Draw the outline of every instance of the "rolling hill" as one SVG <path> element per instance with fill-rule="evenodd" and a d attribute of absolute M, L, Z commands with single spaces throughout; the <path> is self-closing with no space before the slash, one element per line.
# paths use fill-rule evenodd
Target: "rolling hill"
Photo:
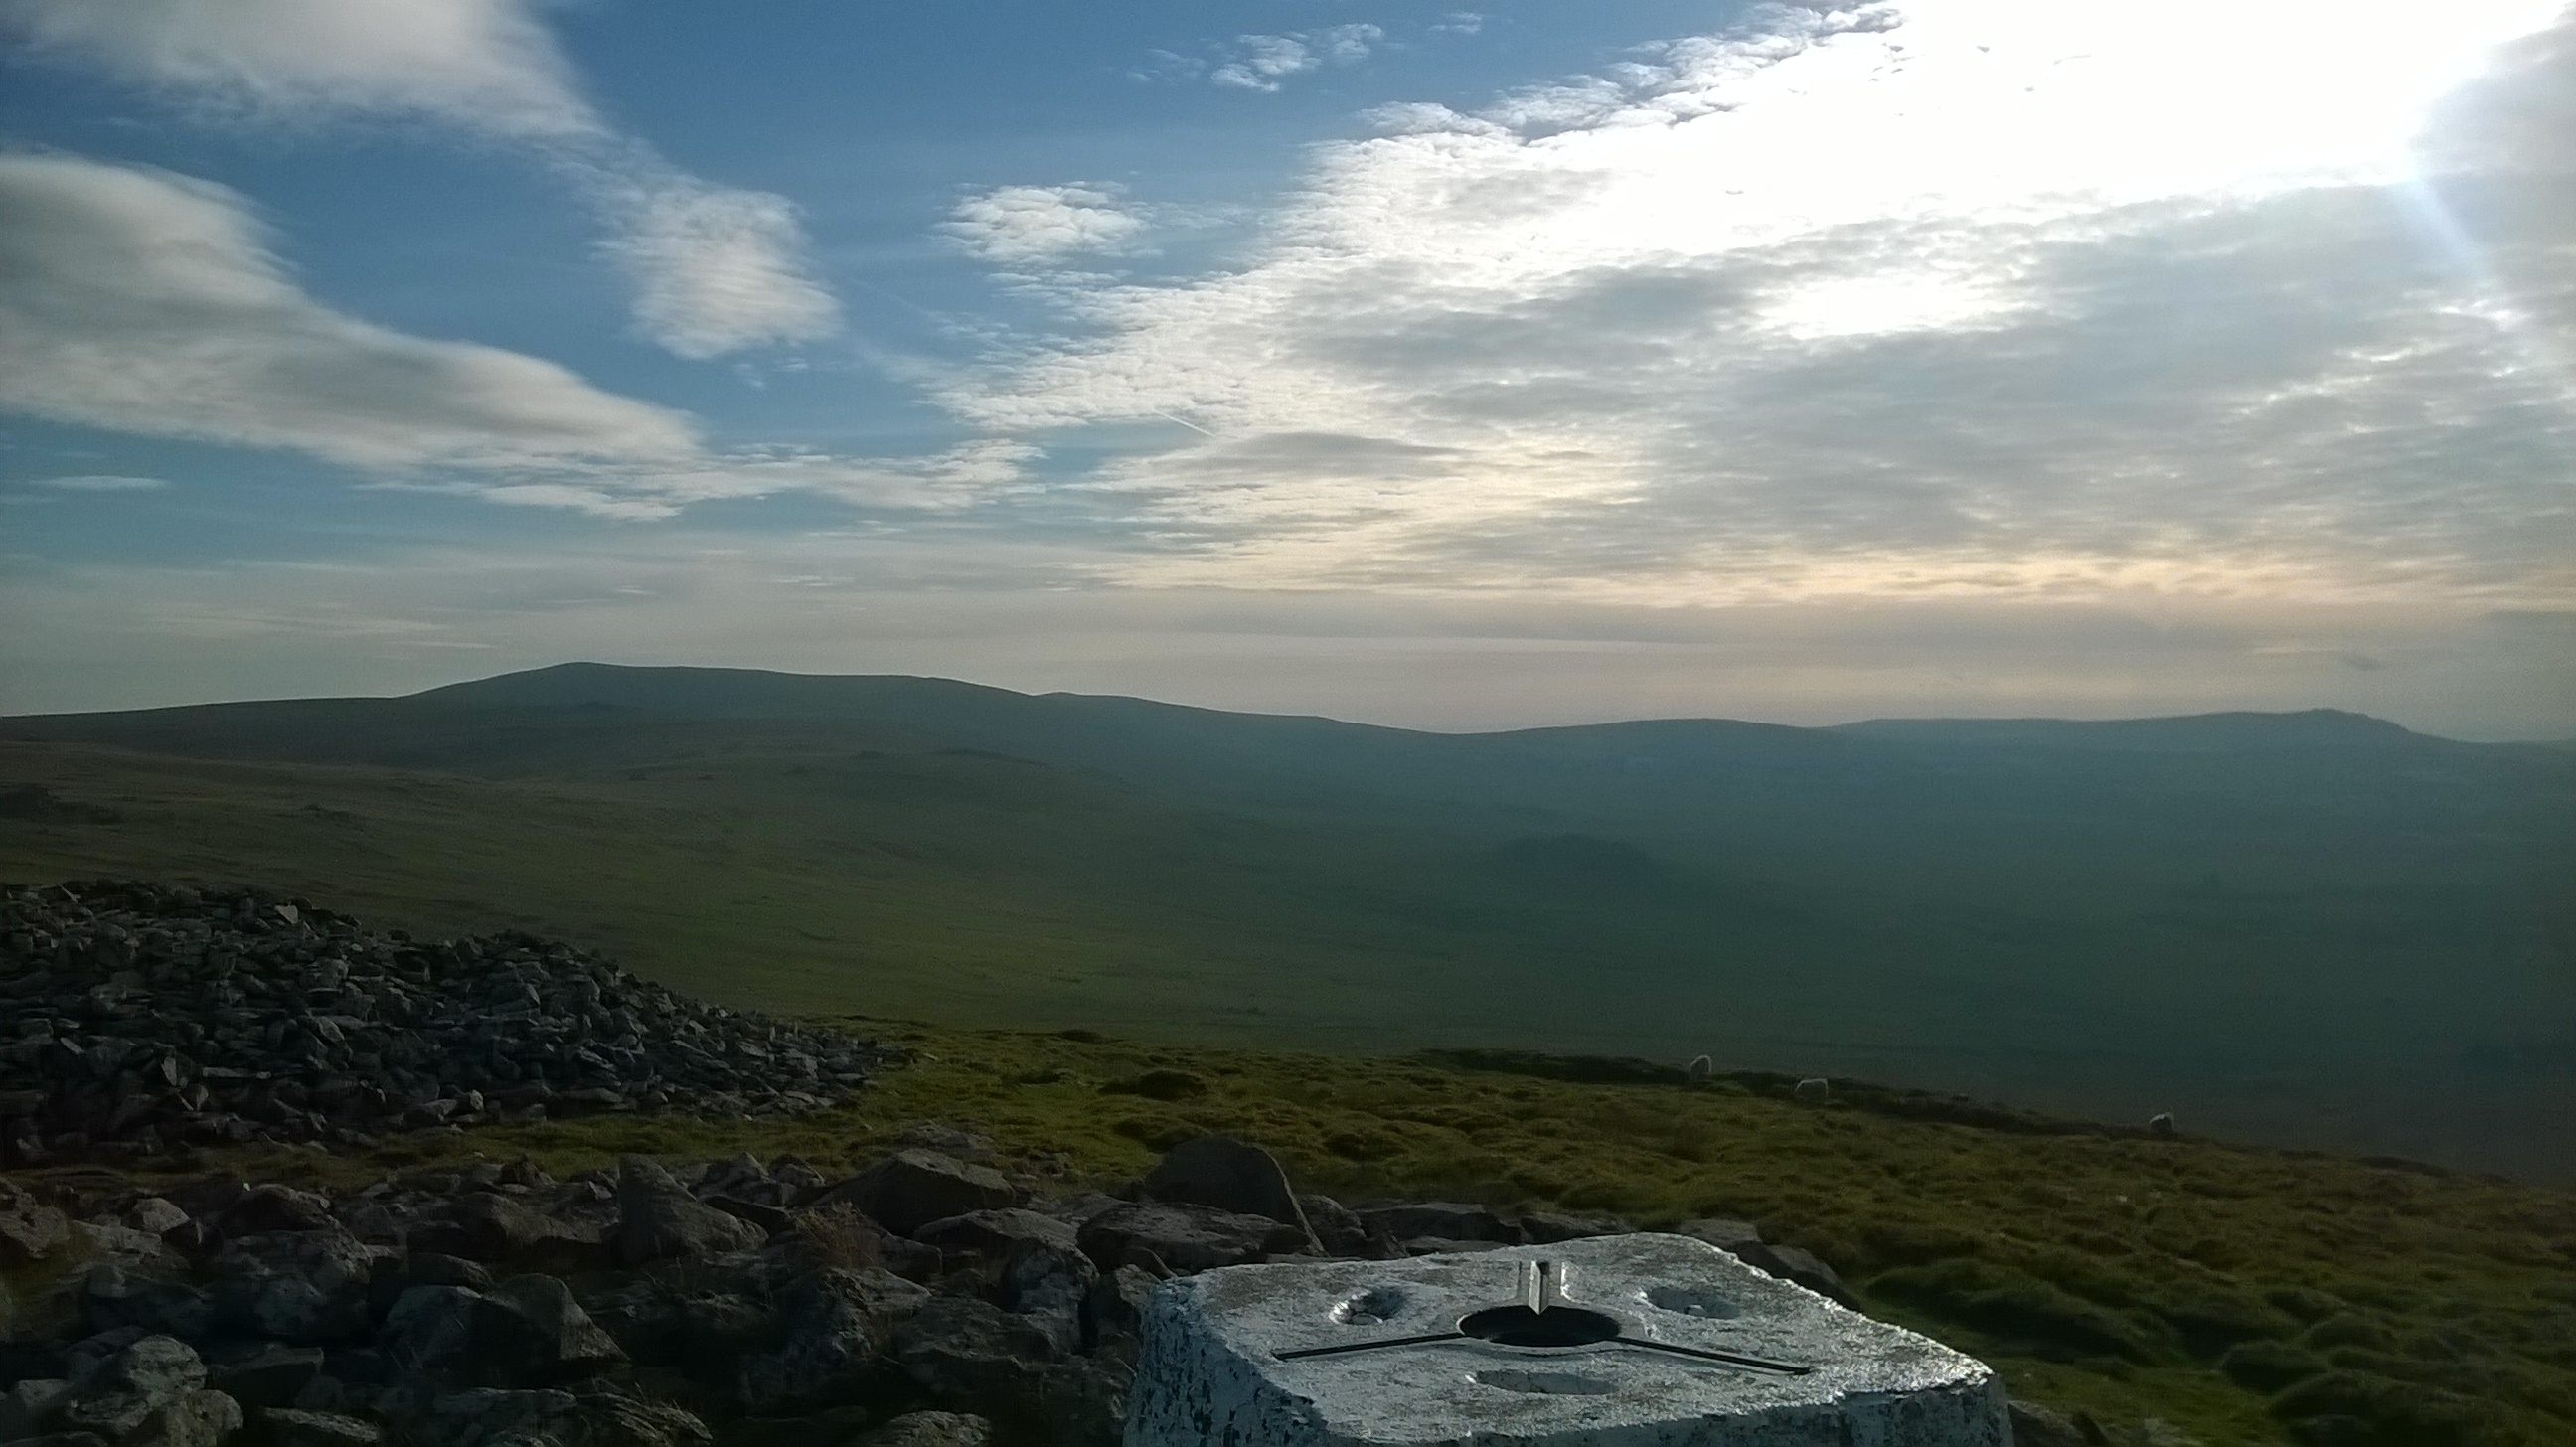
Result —
<path fill-rule="evenodd" d="M 1372 1051 L 1466 1044 L 1636 1054 L 1885 1079 L 2130 1120 L 2170 1107 L 2193 1126 L 2289 1143 L 2392 1153 L 2566 1181 L 2576 1165 L 2576 759 L 2563 749 L 2454 743 L 2342 712 L 2110 721 L 1906 720 L 1813 729 L 1689 719 L 1455 736 L 1080 695 L 1033 696 L 941 680 L 573 664 L 388 699 L 297 700 L 0 720 L 0 783 L 50 787 L 71 813 L 0 820 L 0 869 L 19 879 L 108 869 L 261 877 L 422 929 L 523 922 L 587 938 L 684 987 L 749 1003 L 997 1024 L 1087 1026 L 1180 1040 Z"/>

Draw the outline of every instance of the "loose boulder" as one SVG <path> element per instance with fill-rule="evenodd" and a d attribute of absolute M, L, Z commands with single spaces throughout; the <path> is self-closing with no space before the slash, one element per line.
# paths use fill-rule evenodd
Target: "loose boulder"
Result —
<path fill-rule="evenodd" d="M 2007 1409 L 2014 1447 L 2090 1447 L 2087 1438 L 2070 1419 L 2050 1409 L 2016 1399 L 2007 1401 Z"/>
<path fill-rule="evenodd" d="M 252 1234 L 227 1240 L 208 1266 L 218 1320 L 244 1334 L 303 1345 L 324 1345 L 361 1338 L 371 1331 L 370 1284 L 379 1263 L 391 1255 L 386 1249 L 367 1245 L 326 1216 L 323 1228 Z"/>
<path fill-rule="evenodd" d="M 211 1330 L 217 1312 L 208 1294 L 184 1282 L 166 1279 L 158 1274 L 131 1270 L 111 1261 L 91 1267 L 82 1283 L 79 1301 L 80 1314 L 92 1330 L 102 1332 L 126 1329 L 199 1340 Z"/>
<path fill-rule="evenodd" d="M 386 1434 L 381 1428 L 363 1419 L 338 1413 L 272 1407 L 258 1414 L 261 1433 L 269 1447 L 381 1447 Z"/>
<path fill-rule="evenodd" d="M 405 1239 L 412 1253 L 436 1253 L 482 1263 L 502 1264 L 549 1274 L 568 1274 L 605 1266 L 610 1252 L 599 1230 L 562 1221 L 520 1198 L 488 1192 L 473 1192 L 458 1199 L 442 1219 L 414 1228 Z"/>
<path fill-rule="evenodd" d="M 1523 1244 L 1517 1227 L 1486 1207 L 1450 1202 L 1428 1202 L 1393 1205 L 1360 1211 L 1359 1215 L 1373 1235 L 1381 1233 L 1399 1241 L 1428 1238 L 1449 1242 L 1485 1242 L 1509 1245 Z"/>
<path fill-rule="evenodd" d="M 1060 1353 L 1071 1354 L 1081 1350 L 1085 1341 L 1084 1307 L 1100 1277 L 1094 1263 L 1071 1244 L 1025 1241 L 1016 1246 L 1006 1261 L 1000 1283 L 1001 1304 L 1044 1332 Z"/>
<path fill-rule="evenodd" d="M 932 1300 L 926 1288 L 878 1269 L 826 1269 L 799 1278 L 788 1288 L 782 1312 L 784 1331 L 777 1349 L 744 1357 L 737 1372 L 737 1394 L 746 1410 L 758 1415 L 817 1410 L 846 1403 L 864 1394 L 874 1381 L 879 1358 L 898 1325 Z"/>
<path fill-rule="evenodd" d="M 1707 1218 L 1683 1222 L 1673 1228 L 1674 1234 L 1687 1236 L 1706 1242 L 1741 1258 L 1749 1248 L 1757 1248 L 1764 1244 L 1759 1229 L 1752 1223 L 1733 1219 Z"/>
<path fill-rule="evenodd" d="M 68 1218 L 57 1208 L 41 1204 L 0 1183 L 0 1268 L 23 1266 L 41 1262 L 67 1246 L 71 1236 Z"/>
<path fill-rule="evenodd" d="M 218 1217 L 218 1229 L 227 1236 L 323 1230 L 333 1225 L 330 1199 L 317 1193 L 271 1183 L 246 1188 Z"/>
<path fill-rule="evenodd" d="M 540 1387 L 574 1381 L 623 1365 L 628 1358 L 616 1341 L 584 1312 L 561 1282 L 546 1276 L 522 1276 L 500 1284 L 488 1295 L 460 1287 L 426 1286 L 407 1289 L 389 1310 L 379 1342 L 396 1369 L 471 1388 Z"/>
<path fill-rule="evenodd" d="M 1552 1244 L 1620 1233 L 1626 1229 L 1620 1221 L 1548 1212 L 1531 1212 L 1518 1217 L 1519 1235 L 1528 1244 Z"/>
<path fill-rule="evenodd" d="M 1359 1256 L 1371 1254 L 1372 1238 L 1369 1228 L 1359 1215 L 1331 1197 L 1302 1192 L 1298 1198 L 1300 1208 L 1320 1246 L 1327 1254 L 1339 1256 Z"/>
<path fill-rule="evenodd" d="M 1023 1243 L 1072 1250 L 1076 1248 L 1076 1229 L 1070 1224 L 1021 1207 L 978 1211 L 930 1222 L 912 1233 L 914 1240 L 950 1253 L 1006 1256 Z"/>
<path fill-rule="evenodd" d="M 433 1447 L 545 1447 L 549 1444 L 584 1447 L 706 1447 L 713 1437 L 697 1416 L 671 1403 L 639 1400 L 619 1393 L 594 1391 L 472 1389 L 435 1396 L 404 1422 L 406 1438 Z"/>
<path fill-rule="evenodd" d="M 844 1201 L 897 1234 L 909 1236 L 933 1221 L 1019 1204 L 1023 1194 L 991 1167 L 966 1163 L 936 1151 L 910 1148 L 879 1162 L 828 1192 L 817 1205 Z"/>
<path fill-rule="evenodd" d="M 241 1409 L 230 1397 L 206 1387 L 207 1367 L 191 1348 L 172 1337 L 153 1335 L 130 1341 L 92 1371 L 78 1374 L 45 1413 L 61 1432 L 90 1434 L 116 1447 L 214 1447 L 243 1424 Z"/>
<path fill-rule="evenodd" d="M 976 1297 L 937 1297 L 897 1329 L 894 1355 L 905 1377 L 929 1396 L 946 1404 L 986 1404 L 1014 1415 L 1033 1413 L 1047 1364 L 1059 1355 L 1055 1343 L 1035 1325 Z"/>
<path fill-rule="evenodd" d="M 1797 1247 L 1763 1244 L 1737 1254 L 1747 1265 L 1805 1288 L 1846 1307 L 1857 1309 L 1859 1304 L 1831 1266 L 1809 1252 Z"/>
<path fill-rule="evenodd" d="M 1141 1183 L 1146 1194 L 1155 1200 L 1207 1206 L 1238 1214 L 1261 1216 L 1295 1227 L 1316 1250 L 1321 1247 L 1282 1166 L 1266 1150 L 1229 1137 L 1214 1134 L 1183 1142 L 1168 1151 Z"/>
<path fill-rule="evenodd" d="M 610 1335 L 590 1319 L 563 1282 L 549 1275 L 531 1274 L 504 1280 L 483 1297 L 485 1304 L 496 1312 L 492 1324 L 521 1358 L 520 1380 L 536 1384 L 550 1384 L 585 1378 L 626 1364 L 626 1355 Z"/>
<path fill-rule="evenodd" d="M 621 1264 L 634 1265 L 664 1259 L 756 1250 L 767 1241 L 767 1233 L 749 1223 L 695 1200 L 666 1169 L 640 1156 L 627 1156 L 620 1161 L 616 1197 L 619 1212 L 614 1251 Z"/>
<path fill-rule="evenodd" d="M 1305 1229 L 1263 1216 L 1239 1214 L 1212 1207 L 1173 1203 L 1130 1203 L 1107 1210 L 1084 1224 L 1077 1237 L 1081 1250 L 1104 1271 L 1151 1261 L 1176 1271 L 1195 1271 L 1262 1261 L 1274 1253 L 1292 1253 L 1306 1247 L 1311 1237 Z"/>
<path fill-rule="evenodd" d="M 249 1410 L 289 1406 L 304 1388 L 324 1371 L 325 1353 L 319 1348 L 299 1348 L 270 1343 L 250 1355 L 215 1368 L 210 1383 Z"/>
<path fill-rule="evenodd" d="M 857 1438 L 851 1447 L 987 1447 L 992 1437 L 990 1422 L 980 1416 L 934 1411 L 916 1411 L 899 1416 Z"/>

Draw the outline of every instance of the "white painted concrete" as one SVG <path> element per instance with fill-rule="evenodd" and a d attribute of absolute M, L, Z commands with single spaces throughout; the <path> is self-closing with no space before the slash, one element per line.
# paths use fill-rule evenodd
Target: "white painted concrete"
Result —
<path fill-rule="evenodd" d="M 1390 1262 L 1299 1262 L 1226 1268 L 1164 1283 L 1150 1302 L 1125 1447 L 1890 1447 L 2010 1447 L 2002 1390 L 1987 1366 L 1918 1335 L 1874 1320 L 1750 1268 L 1711 1245 L 1680 1236 L 1644 1234 Z M 1524 1346 L 1456 1334 L 1462 1325 L 1511 1338 L 1605 1338 L 1560 1346 Z M 1766 1368 L 1682 1353 L 1712 1353 L 1774 1364 Z M 1372 1347 L 1417 1336 L 1446 1338 Z"/>

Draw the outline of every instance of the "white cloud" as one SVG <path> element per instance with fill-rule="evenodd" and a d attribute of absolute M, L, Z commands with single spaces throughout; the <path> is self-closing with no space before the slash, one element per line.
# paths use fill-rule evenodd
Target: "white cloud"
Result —
<path fill-rule="evenodd" d="M 839 307 L 818 279 L 792 203 L 773 194 L 713 185 L 679 171 L 639 142 L 619 137 L 591 106 L 528 0 L 92 0 L 0 0 L 0 24 L 16 30 L 36 52 L 94 67 L 200 108 L 208 118 L 303 125 L 352 118 L 429 124 L 528 145 L 572 181 L 613 230 L 602 249 L 634 286 L 634 318 L 640 333 L 678 355 L 703 358 L 760 346 L 817 340 L 838 329 Z"/>
<path fill-rule="evenodd" d="M 33 479 L 28 485 L 54 490 L 79 492 L 108 493 L 158 490 L 170 486 L 167 480 L 153 477 L 91 474 Z"/>
<path fill-rule="evenodd" d="M 554 363 L 488 346 L 411 336 L 327 308 L 297 287 L 242 198 L 220 186 L 156 171 L 54 155 L 0 155 L 0 409 L 119 432 L 284 449 L 410 483 L 475 493 L 498 501 L 579 508 L 612 517 L 664 517 L 690 501 L 796 490 L 903 508 L 951 508 L 1009 479 L 1028 447 L 991 441 L 905 464 L 882 464 L 793 449 L 708 450 L 687 415 L 599 389 Z"/>
<path fill-rule="evenodd" d="M 1014 185 L 1000 187 L 960 202 L 941 231 L 977 258 L 1003 265 L 1046 264 L 1077 254 L 1115 251 L 1135 238 L 1145 225 L 1141 217 L 1121 207 L 1113 189 L 1074 185 L 1046 186 Z"/>
<path fill-rule="evenodd" d="M 600 458 L 671 461 L 696 451 L 692 425 L 678 414 L 597 390 L 554 364 L 496 348 L 420 338 L 380 328 L 322 306 L 299 290 L 273 255 L 242 199 L 221 188 L 164 173 L 56 156 L 0 155 L 0 318 L 0 395 L 13 410 L 115 430 L 292 449 L 356 467 L 529 466 Z"/>
<path fill-rule="evenodd" d="M 602 248 L 629 276 L 636 289 L 635 320 L 641 332 L 676 355 L 701 360 L 763 345 L 821 340 L 839 329 L 839 306 L 803 258 L 806 244 L 792 203 L 771 193 L 712 186 L 648 161 L 624 171 L 594 172 L 590 189 L 619 224 Z"/>
<path fill-rule="evenodd" d="M 1091 486 L 1146 516 L 1164 553 L 1113 570 L 1136 581 L 1421 590 L 1542 590 L 1670 605 L 1838 596 L 2216 594 L 2319 598 L 2472 597 L 2552 607 L 2576 594 L 2570 374 L 2576 283 L 2562 240 L 2576 201 L 2565 149 L 2519 141 L 2512 185 L 2418 175 L 2417 135 L 2437 101 L 2557 15 L 2558 0 L 2497 0 L 2383 14 L 2319 0 L 2251 7 L 2202 0 L 2064 5 L 2048 0 L 1958 0 L 1942 5 L 1766 9 L 1744 30 L 1664 46 L 1651 63 L 1511 94 L 1472 117 L 1428 105 L 1380 114 L 1392 135 L 1328 147 L 1250 265 L 1188 283 L 1095 287 L 1081 305 L 1097 333 L 950 395 L 963 416 L 1024 432 L 1182 417 L 1211 435 L 1101 468 Z M 2560 113 L 2526 83 L 2522 136 Z M 2436 199 L 2450 243 L 2417 218 Z"/>
<path fill-rule="evenodd" d="M 114 0 L 0 0 L 0 15 L 37 49 L 101 66 L 135 83 L 167 90 L 180 100 L 260 119 L 302 122 L 320 114 L 348 112 L 421 119 L 515 139 L 558 139 L 596 135 L 605 129 L 572 80 L 570 69 L 524 0 Z"/>

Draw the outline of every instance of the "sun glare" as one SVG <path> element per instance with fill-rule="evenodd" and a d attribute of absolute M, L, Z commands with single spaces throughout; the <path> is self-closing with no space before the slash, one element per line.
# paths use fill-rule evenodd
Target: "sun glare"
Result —
<path fill-rule="evenodd" d="M 1606 252 L 1698 254 L 1776 244 L 1785 237 L 1890 220 L 2044 221 L 2108 207 L 2187 198 L 2221 201 L 2316 185 L 2387 185 L 2413 175 L 2412 147 L 2432 103 L 2482 69 L 2496 45 L 2546 25 L 2555 0 L 2470 0 L 2431 13 L 2388 6 L 2182 2 L 2150 7 L 2027 0 L 1966 0 L 1906 7 L 1892 28 L 1835 33 L 1775 65 L 1680 61 L 1676 83 L 1617 124 L 1531 141 L 1529 164 L 1584 173 L 1590 183 L 1537 223 L 1515 216 L 1512 247 L 1488 260 L 1505 273 L 1587 263 Z"/>

